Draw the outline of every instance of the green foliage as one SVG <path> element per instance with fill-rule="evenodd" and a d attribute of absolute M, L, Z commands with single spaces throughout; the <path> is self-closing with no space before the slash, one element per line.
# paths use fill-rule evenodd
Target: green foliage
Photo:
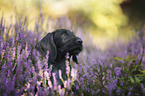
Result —
<path fill-rule="evenodd" d="M 132 55 L 134 56 L 128 56 L 125 58 L 124 59 L 119 57 L 114 58 L 115 63 L 121 65 L 119 66 L 123 66 L 121 70 L 121 74 L 114 79 L 117 79 L 117 83 L 118 82 L 116 86 L 117 87 L 115 88 L 120 90 L 122 94 L 119 95 L 125 95 L 125 96 L 129 94 L 130 91 L 133 96 L 138 95 L 142 96 L 143 94 L 145 95 L 143 92 L 144 88 L 143 90 L 142 88 L 141 85 L 142 83 L 145 88 L 145 70 L 143 70 L 143 65 L 141 61 L 143 57 L 141 55 L 141 59 L 138 59 L 136 55 Z M 122 60 L 123 60 L 123 63 L 119 61 Z M 113 93 L 116 94 L 116 93 L 117 92 Z"/>

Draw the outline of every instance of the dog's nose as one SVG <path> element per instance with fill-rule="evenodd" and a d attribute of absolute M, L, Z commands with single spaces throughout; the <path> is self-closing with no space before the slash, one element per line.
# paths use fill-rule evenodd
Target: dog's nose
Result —
<path fill-rule="evenodd" d="M 76 40 L 76 43 L 79 44 L 83 44 L 81 43 L 83 42 L 80 38 Z"/>

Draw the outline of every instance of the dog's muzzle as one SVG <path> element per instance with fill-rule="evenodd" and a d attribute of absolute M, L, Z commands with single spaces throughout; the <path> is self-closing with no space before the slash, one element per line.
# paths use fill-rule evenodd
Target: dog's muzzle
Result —
<path fill-rule="evenodd" d="M 77 42 L 75 43 L 79 45 L 83 43 L 83 41 L 79 38 L 78 39 L 77 38 L 75 42 Z"/>
<path fill-rule="evenodd" d="M 79 54 L 82 50 L 83 49 L 82 45 L 83 41 L 79 38 L 75 38 L 74 43 L 73 45 L 70 45 L 69 49 L 69 53 L 73 55 L 75 55 Z"/>

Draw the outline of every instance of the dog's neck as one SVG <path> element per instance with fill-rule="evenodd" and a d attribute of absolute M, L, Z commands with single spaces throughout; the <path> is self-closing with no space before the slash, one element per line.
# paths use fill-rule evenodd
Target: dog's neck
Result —
<path fill-rule="evenodd" d="M 66 60 L 68 60 L 70 63 L 70 60 L 71 56 L 68 57 L 70 58 L 66 58 L 66 54 L 64 55 L 63 56 L 58 54 L 58 55 L 55 61 L 53 62 L 49 62 L 49 61 L 48 59 L 48 64 L 51 65 L 53 65 L 57 67 L 57 68 L 61 68 L 60 67 L 65 65 L 66 64 Z"/>

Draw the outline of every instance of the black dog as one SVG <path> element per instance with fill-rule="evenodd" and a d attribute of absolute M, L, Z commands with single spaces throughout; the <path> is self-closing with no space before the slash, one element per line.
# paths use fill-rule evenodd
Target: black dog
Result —
<path fill-rule="evenodd" d="M 59 70 L 63 71 L 62 72 L 62 76 L 63 80 L 67 80 L 66 67 L 65 60 L 66 62 L 66 54 L 69 53 L 69 61 L 72 56 L 73 61 L 78 64 L 77 58 L 76 55 L 77 55 L 81 52 L 83 48 L 82 43 L 83 42 L 80 38 L 75 36 L 72 32 L 66 29 L 58 29 L 51 33 L 48 33 L 41 41 L 36 44 L 35 48 L 44 56 L 46 56 L 46 55 L 49 50 L 49 55 L 48 66 L 53 65 L 52 69 L 52 73 L 56 73 L 55 78 L 56 76 L 57 81 L 57 85 L 58 84 L 63 86 L 63 84 L 59 77 Z M 53 78 L 51 75 L 51 79 L 50 77 L 52 84 L 53 82 Z M 71 69 L 71 66 L 70 67 Z"/>

